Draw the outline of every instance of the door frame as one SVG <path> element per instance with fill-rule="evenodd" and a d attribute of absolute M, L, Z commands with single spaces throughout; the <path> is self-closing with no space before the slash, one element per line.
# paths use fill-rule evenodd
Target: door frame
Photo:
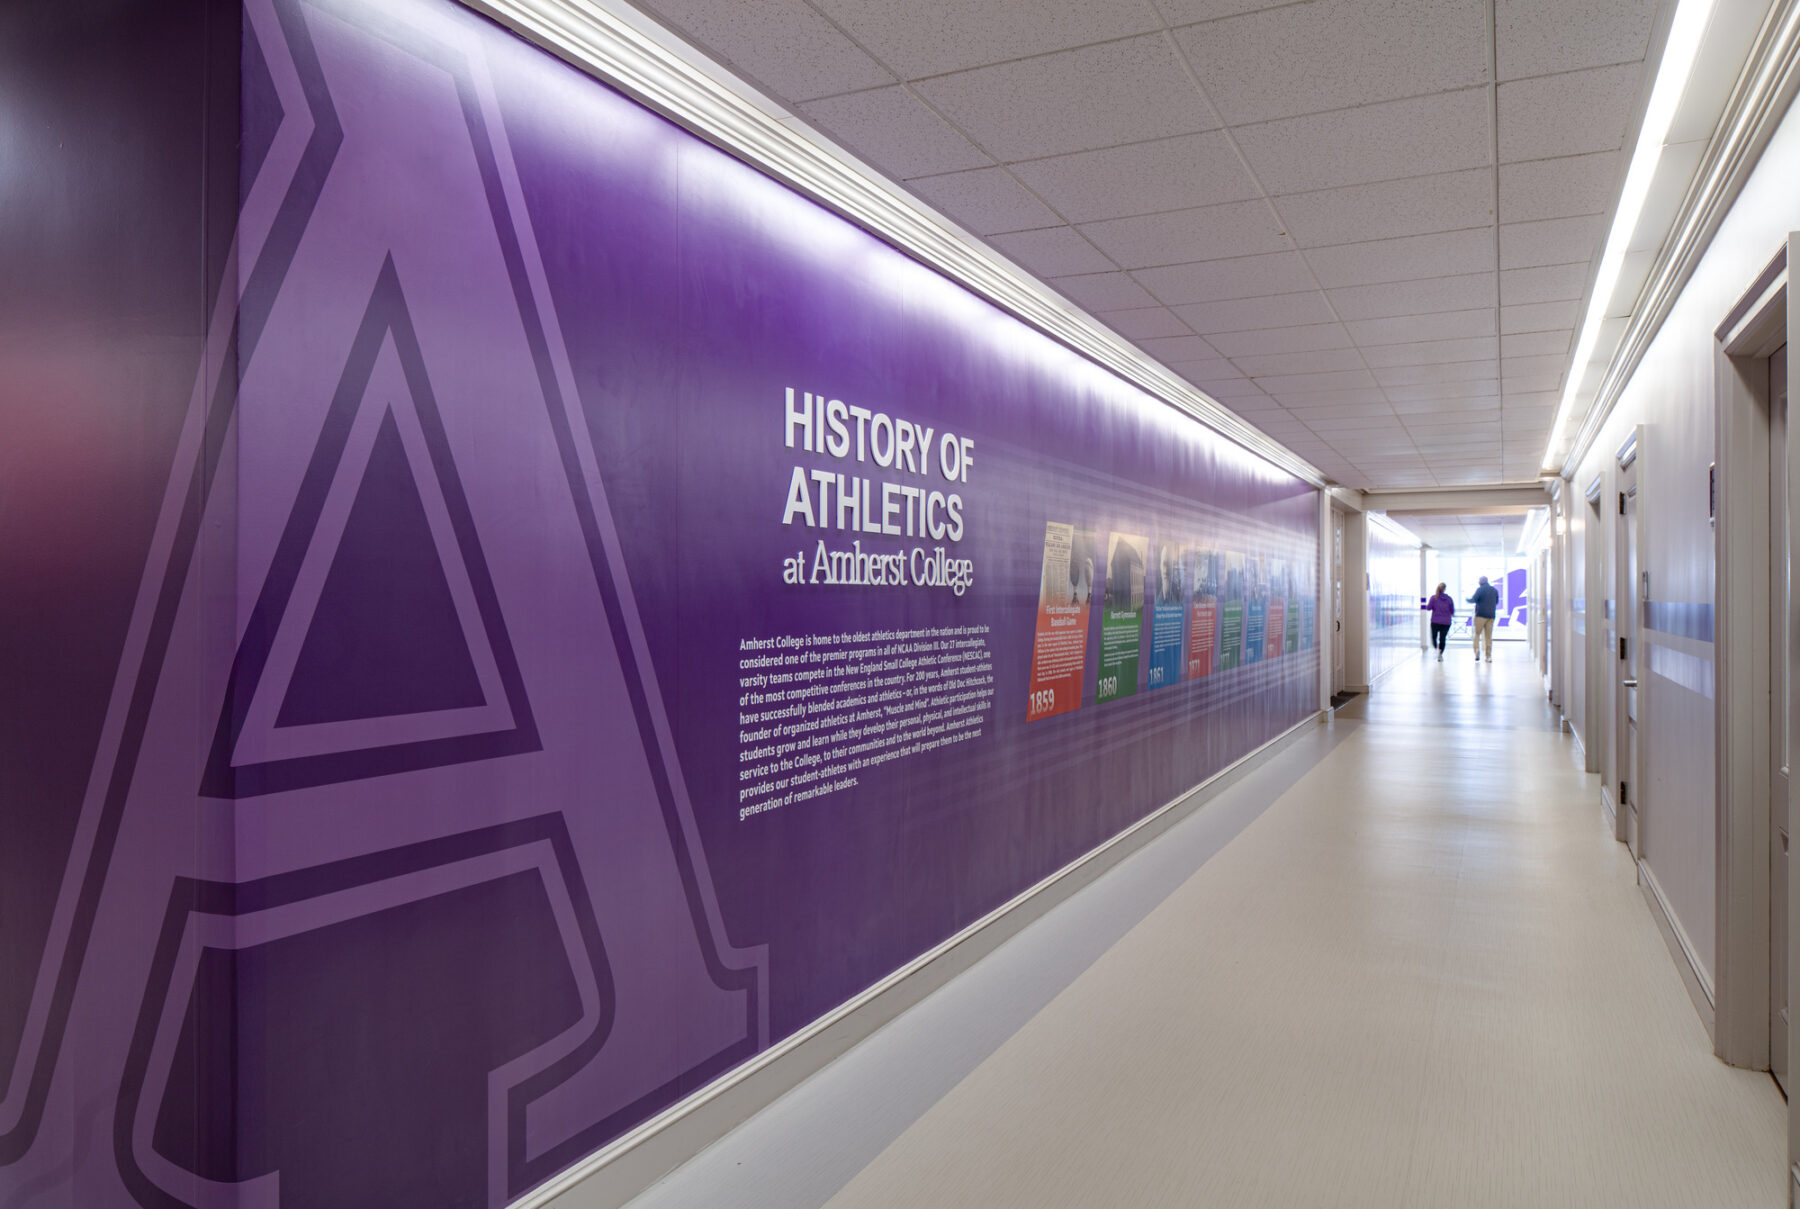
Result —
<path fill-rule="evenodd" d="M 1642 453 L 1643 426 L 1636 426 L 1616 454 L 1613 492 L 1606 500 L 1613 537 L 1609 547 L 1613 553 L 1614 639 L 1605 681 L 1611 686 L 1612 710 L 1610 787 L 1615 795 L 1615 838 L 1627 843 L 1634 859 L 1643 862 L 1649 820 L 1640 765 L 1627 742 L 1633 716 L 1627 707 L 1626 692 L 1637 691 L 1636 724 L 1641 744 L 1648 704 L 1648 661 L 1645 657 L 1642 618 L 1643 594 L 1631 581 L 1634 568 L 1640 578 L 1645 569 L 1646 541 L 1642 502 L 1645 497 Z M 1638 685 L 1630 691 L 1625 686 L 1626 666 L 1636 666 Z M 1625 502 L 1630 497 L 1635 525 L 1627 525 Z M 1629 558 L 1625 547 L 1626 533 L 1634 534 Z M 1630 823 L 1634 814 L 1638 825 L 1634 836 Z M 1630 644 L 1621 656 L 1620 643 Z"/>
<path fill-rule="evenodd" d="M 1788 262 L 1797 237 L 1793 236 L 1749 286 L 1715 331 L 1715 462 L 1714 466 L 1716 887 L 1715 1052 L 1728 1064 L 1766 1070 L 1770 1062 L 1771 895 L 1769 806 L 1771 749 L 1769 649 L 1771 584 L 1769 561 L 1769 429 L 1767 357 L 1784 343 L 1792 344 L 1794 318 L 1787 307 Z M 1789 892 L 1789 1004 L 1796 1002 L 1794 987 L 1797 896 Z M 1800 426 L 1789 423 L 1789 464 L 1800 467 Z M 1789 480 L 1790 515 L 1797 516 L 1795 483 Z M 1796 1052 L 1791 1023 L 1788 1052 Z"/>
<path fill-rule="evenodd" d="M 1602 775 L 1602 801 L 1610 817 L 1616 819 L 1611 792 L 1605 783 L 1610 748 L 1605 736 L 1610 733 L 1611 694 L 1603 691 L 1607 661 L 1613 657 L 1610 638 L 1613 622 L 1608 609 L 1602 569 L 1609 536 L 1604 525 L 1605 511 L 1604 474 L 1596 474 L 1583 493 L 1583 565 L 1584 617 L 1583 666 L 1585 706 L 1582 722 L 1586 772 Z"/>
<path fill-rule="evenodd" d="M 1348 681 L 1347 638 L 1343 623 L 1349 614 L 1346 549 L 1349 527 L 1347 511 L 1328 504 L 1326 510 L 1325 568 L 1324 573 L 1326 603 L 1322 613 L 1324 624 L 1321 628 L 1329 633 L 1330 648 L 1325 672 L 1327 702 L 1345 687 Z"/>

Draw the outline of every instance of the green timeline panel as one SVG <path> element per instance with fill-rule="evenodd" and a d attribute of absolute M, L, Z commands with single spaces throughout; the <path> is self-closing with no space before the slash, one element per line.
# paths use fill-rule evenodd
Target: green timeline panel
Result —
<path fill-rule="evenodd" d="M 1110 536 L 1095 698 L 1097 703 L 1133 695 L 1137 690 L 1143 629 L 1144 581 L 1148 550 L 1148 537 L 1115 533 Z"/>

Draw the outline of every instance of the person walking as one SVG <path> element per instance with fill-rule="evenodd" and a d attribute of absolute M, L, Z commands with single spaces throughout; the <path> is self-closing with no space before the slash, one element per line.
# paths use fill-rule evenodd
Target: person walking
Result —
<path fill-rule="evenodd" d="M 1474 606 L 1474 616 L 1472 642 L 1477 662 L 1482 660 L 1484 645 L 1487 662 L 1492 662 L 1493 633 L 1499 595 L 1486 576 L 1481 576 L 1475 593 L 1467 600 Z"/>
<path fill-rule="evenodd" d="M 1439 583 L 1434 594 L 1421 607 L 1430 611 L 1431 640 L 1439 662 L 1443 661 L 1447 638 L 1455 612 L 1453 599 L 1448 595 L 1445 583 Z"/>

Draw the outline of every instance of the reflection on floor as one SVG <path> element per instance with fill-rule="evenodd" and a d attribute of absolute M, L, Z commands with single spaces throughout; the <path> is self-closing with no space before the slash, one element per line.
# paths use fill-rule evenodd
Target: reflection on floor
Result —
<path fill-rule="evenodd" d="M 846 1113 L 841 1127 L 807 1107 L 808 1097 L 883 1099 L 908 1056 L 928 1062 L 935 1041 L 958 1051 L 967 1013 L 1004 1007 L 1006 991 L 930 1016 L 958 982 L 902 1020 L 863 1046 L 900 1048 L 859 1069 L 857 1050 L 643 1198 L 643 1204 L 817 1204 L 831 1186 L 831 1209 L 1141 1206 L 1777 1206 L 1785 1203 L 1785 1105 L 1769 1077 L 1720 1065 L 1636 885 L 1632 863 L 1604 826 L 1595 784 L 1549 709 L 1528 651 L 1507 644 L 1487 663 L 1414 659 L 1338 714 L 1269 806 L 1097 954 L 991 1044 L 969 1049 L 967 1076 L 875 1130 Z M 829 1151 L 837 1140 L 854 1156 L 855 1172 L 812 1158 L 813 1179 L 784 1183 L 783 1155 Z M 1054 932 L 1081 917 L 1058 910 L 1019 938 L 1054 947 Z"/>

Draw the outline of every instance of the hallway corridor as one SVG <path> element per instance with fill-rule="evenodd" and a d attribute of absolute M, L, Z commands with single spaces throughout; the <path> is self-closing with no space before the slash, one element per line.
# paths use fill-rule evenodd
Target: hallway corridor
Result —
<path fill-rule="evenodd" d="M 1413 659 L 1335 717 L 1326 741 L 1276 756 L 1296 776 L 1264 811 L 892 1139 L 828 1200 L 832 1209 L 1154 1206 L 1767 1206 L 1783 1205 L 1784 1101 L 1768 1075 L 1727 1068 L 1716 1060 L 1621 846 L 1613 840 L 1575 743 L 1559 730 L 1525 648 L 1504 643 L 1492 664 L 1474 665 L 1460 647 L 1443 663 Z M 791 1181 L 795 1147 L 829 1152 L 835 1132 L 856 1133 L 848 1114 L 814 1113 L 810 1126 L 826 1136 L 797 1139 L 796 1108 L 846 1072 L 832 1067 L 765 1113 L 787 1127 L 752 1120 L 757 1158 L 728 1162 L 741 1190 L 763 1159 Z M 649 1206 L 693 1205 L 707 1167 L 734 1154 L 730 1137 L 642 1199 Z M 1065 928 L 1064 913 L 1229 801 L 1211 805 L 1029 930 Z M 879 1063 L 858 1075 L 864 1097 L 888 1094 Z M 766 1188 L 754 1204 L 813 1203 L 812 1198 Z M 892 1046 L 907 1016 L 863 1047 Z M 911 1041 L 927 1062 L 932 1037 Z M 854 1072 L 860 1050 L 837 1065 Z"/>

